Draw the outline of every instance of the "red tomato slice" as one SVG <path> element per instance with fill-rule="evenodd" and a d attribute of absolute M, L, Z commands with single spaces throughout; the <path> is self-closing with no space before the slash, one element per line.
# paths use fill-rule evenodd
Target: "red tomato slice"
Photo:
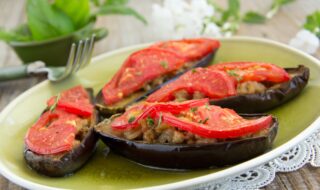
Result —
<path fill-rule="evenodd" d="M 232 110 L 228 109 L 224 109 L 217 106 L 203 106 L 198 108 L 197 115 L 206 123 L 199 123 L 199 121 L 189 121 L 185 119 L 178 118 L 172 114 L 164 113 L 157 113 L 157 118 L 162 117 L 162 122 L 171 126 L 179 128 L 185 130 L 203 137 L 210 138 L 235 138 L 243 136 L 248 134 L 257 132 L 265 128 L 270 127 L 272 120 L 272 116 L 266 116 L 256 119 L 252 119 L 248 120 L 243 118 L 236 113 Z"/>
<path fill-rule="evenodd" d="M 107 105 L 115 103 L 134 92 L 141 89 L 145 84 L 161 76 L 172 72 L 177 70 L 183 66 L 186 62 L 185 58 L 182 57 L 171 51 L 158 49 L 144 49 L 139 51 L 132 54 L 126 61 L 120 70 L 116 74 L 109 83 L 105 85 L 102 91 L 105 103 Z"/>
<path fill-rule="evenodd" d="M 164 86 L 149 96 L 146 101 L 151 102 L 166 102 L 172 100 L 174 97 L 174 93 L 181 90 L 185 90 L 191 94 L 196 91 L 203 93 L 207 97 L 211 99 L 217 99 L 226 97 L 231 96 L 236 94 L 236 84 L 235 80 L 224 72 L 212 70 L 204 68 L 198 68 L 188 72 L 184 74 L 176 80 Z"/>
<path fill-rule="evenodd" d="M 173 51 L 184 57 L 189 61 L 200 59 L 217 49 L 218 49 L 220 45 L 219 41 L 211 39 L 201 38 L 197 39 L 192 39 L 176 40 L 161 42 L 150 47 L 153 48 L 159 48 Z"/>
<path fill-rule="evenodd" d="M 58 101 L 57 106 L 57 107 L 66 111 L 80 116 L 87 117 L 91 116 L 93 112 L 93 105 L 91 104 L 88 92 L 81 86 L 79 86 L 81 85 L 77 86 L 62 92 Z M 55 97 L 50 98 L 47 102 L 48 107 L 53 106 L 57 98 L 57 96 L 53 96 Z"/>
<path fill-rule="evenodd" d="M 194 107 L 202 106 L 209 103 L 209 99 L 201 99 L 197 100 L 191 100 L 182 102 L 178 102 L 156 103 L 145 103 L 139 104 L 129 108 L 122 116 L 116 118 L 111 124 L 112 127 L 116 129 L 124 129 L 133 128 L 139 126 L 139 121 L 144 119 L 148 117 L 154 117 L 156 112 L 166 112 L 176 114 L 180 113 L 182 111 L 187 110 Z"/>
<path fill-rule="evenodd" d="M 54 154 L 62 152 L 72 150 L 73 144 L 75 137 L 76 129 L 69 121 L 75 121 L 76 118 L 78 118 L 77 116 L 60 110 L 57 110 L 52 113 L 49 111 L 44 113 L 34 125 L 29 129 L 25 138 L 25 142 L 28 148 L 34 152 L 40 154 Z"/>
<path fill-rule="evenodd" d="M 229 62 L 231 63 L 226 63 L 216 64 L 209 67 L 211 69 L 225 71 L 231 76 L 235 77 L 239 82 L 252 81 L 262 82 L 265 81 L 278 83 L 283 82 L 290 80 L 290 76 L 289 75 L 284 69 L 273 64 L 268 63 L 250 62 Z"/>

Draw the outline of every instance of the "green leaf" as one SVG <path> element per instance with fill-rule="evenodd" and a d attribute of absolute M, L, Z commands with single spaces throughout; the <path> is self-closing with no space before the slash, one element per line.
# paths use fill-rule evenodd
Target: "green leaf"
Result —
<path fill-rule="evenodd" d="M 3 28 L 0 27 L 0 40 L 8 42 L 15 41 L 29 41 L 31 40 L 31 36 L 26 34 L 15 32 L 17 31 L 7 31 Z"/>
<path fill-rule="evenodd" d="M 254 24 L 264 23 L 266 21 L 266 17 L 258 13 L 253 11 L 250 11 L 246 13 L 243 17 L 243 21 L 247 23 L 256 23 Z"/>
<path fill-rule="evenodd" d="M 271 18 L 278 12 L 281 7 L 285 5 L 293 2 L 294 1 L 296 0 L 273 0 L 273 3 L 272 3 L 270 11 L 267 13 L 267 17 L 270 18 Z"/>
<path fill-rule="evenodd" d="M 316 11 L 310 15 L 308 15 L 306 21 L 304 25 L 304 28 L 310 31 L 315 34 L 319 37 L 320 37 L 320 11 Z"/>
<path fill-rule="evenodd" d="M 228 10 L 229 14 L 234 16 L 235 18 L 239 18 L 240 12 L 240 4 L 239 0 L 228 0 L 229 6 Z"/>
<path fill-rule="evenodd" d="M 65 13 L 69 17 L 70 17 L 73 23 L 76 28 L 77 29 L 81 28 L 88 23 L 90 17 L 90 13 L 89 0 L 56 0 L 54 4 L 54 5 Z"/>
<path fill-rule="evenodd" d="M 27 0 L 27 7 L 28 25 L 34 40 L 42 40 L 51 38 L 67 34 L 72 32 L 75 30 L 72 21 L 65 13 L 49 4 L 47 0 Z"/>
<path fill-rule="evenodd" d="M 118 5 L 109 5 L 107 6 L 102 6 L 98 11 L 96 14 L 97 15 L 104 15 L 115 14 L 126 15 L 133 16 L 145 24 L 147 24 L 147 22 L 145 18 L 137 12 L 131 8 L 126 6 Z"/>
<path fill-rule="evenodd" d="M 129 0 L 106 0 L 104 4 L 105 5 L 123 5 L 127 4 Z"/>

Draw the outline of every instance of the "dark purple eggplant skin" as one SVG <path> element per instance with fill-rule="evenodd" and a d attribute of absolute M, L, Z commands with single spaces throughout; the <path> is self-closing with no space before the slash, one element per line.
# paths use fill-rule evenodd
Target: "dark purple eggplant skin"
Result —
<path fill-rule="evenodd" d="M 245 139 L 207 144 L 182 145 L 178 144 L 149 144 L 137 141 L 131 141 L 107 134 L 96 128 L 96 132 L 100 135 L 100 139 L 114 152 L 142 165 L 149 167 L 155 167 L 161 169 L 185 170 L 198 169 L 226 166 L 239 163 L 250 159 L 260 155 L 272 147 L 273 142 L 277 133 L 278 127 L 278 120 L 273 116 L 273 122 L 267 135 L 263 136 Z M 243 114 L 242 116 L 246 118 L 254 118 L 264 116 L 266 114 Z"/>
<path fill-rule="evenodd" d="M 99 112 L 100 116 L 103 118 L 107 118 L 117 113 L 121 113 L 124 112 L 126 107 L 137 102 L 144 100 L 146 97 L 154 92 L 159 89 L 166 84 L 171 82 L 175 80 L 180 76 L 189 70 L 199 67 L 205 67 L 209 65 L 214 58 L 215 54 L 218 49 L 215 49 L 214 51 L 207 55 L 205 57 L 198 61 L 191 67 L 183 71 L 178 73 L 172 78 L 171 78 L 163 83 L 164 84 L 159 85 L 144 93 L 140 96 L 135 99 L 124 106 L 123 107 L 111 108 L 104 104 L 102 93 L 101 89 L 96 97 L 96 108 Z"/>
<path fill-rule="evenodd" d="M 290 74 L 295 74 L 295 76 L 291 78 L 288 82 L 282 83 L 278 88 L 274 89 L 267 89 L 264 93 L 239 95 L 229 97 L 217 100 L 211 100 L 210 104 L 233 109 L 239 113 L 259 113 L 264 112 L 281 105 L 287 102 L 295 97 L 304 89 L 308 82 L 309 78 L 309 69 L 302 65 L 300 65 L 296 68 L 286 68 L 285 70 Z"/>
<path fill-rule="evenodd" d="M 94 125 L 98 122 L 98 114 L 96 110 L 94 110 L 94 114 L 92 115 L 92 119 L 90 128 L 88 132 L 79 145 L 74 148 L 69 152 L 63 153 L 56 155 L 41 155 L 36 153 L 31 150 L 26 146 L 24 150 L 24 158 L 28 166 L 40 174 L 52 177 L 60 177 L 64 176 L 69 175 L 80 169 L 89 159 L 94 153 L 96 149 L 97 143 L 99 136 L 95 133 L 94 129 Z M 88 91 L 92 98 L 92 90 L 88 90 Z"/>

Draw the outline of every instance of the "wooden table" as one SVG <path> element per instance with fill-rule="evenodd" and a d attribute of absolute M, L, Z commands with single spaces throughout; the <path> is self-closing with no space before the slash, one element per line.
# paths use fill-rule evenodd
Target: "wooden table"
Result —
<path fill-rule="evenodd" d="M 294 36 L 304 22 L 305 16 L 320 8 L 320 4 L 319 0 L 295 0 L 297 1 L 283 8 L 274 18 L 263 25 L 252 25 L 242 24 L 240 29 L 237 35 L 253 36 L 267 38 L 286 43 Z M 118 48 L 134 44 L 146 42 L 140 30 L 145 26 L 131 17 L 119 16 L 111 16 L 98 19 L 98 25 L 107 27 L 110 32 L 109 37 L 103 40 L 96 45 L 94 53 L 96 55 Z M 313 168 L 308 165 L 299 170 L 291 173 L 278 173 L 273 183 L 264 188 L 266 189 L 320 189 L 320 168 Z M 11 28 L 15 26 L 19 23 L 25 21 L 24 8 L 24 4 L 25 0 L 0 0 L 0 26 Z M 31 78 L 29 79 L 24 79 L 8 82 L 4 82 L 0 83 L 0 111 L 11 101 L 26 90 L 42 81 L 44 79 Z M 0 66 L 19 65 L 21 62 L 7 45 L 0 42 Z M 249 1 L 242 0 L 242 11 L 251 10 L 257 10 L 262 12 L 266 12 L 271 3 L 271 0 L 266 1 L 264 0 Z M 159 2 L 160 0 L 153 1 L 149 0 L 132 0 L 131 5 L 145 15 L 150 15 L 150 6 L 152 2 Z M 4 189 L 17 190 L 22 188 L 8 181 L 4 177 L 0 176 L 0 189 Z M 318 51 L 316 56 L 320 59 L 320 51 Z M 219 2 L 223 4 L 227 1 Z"/>

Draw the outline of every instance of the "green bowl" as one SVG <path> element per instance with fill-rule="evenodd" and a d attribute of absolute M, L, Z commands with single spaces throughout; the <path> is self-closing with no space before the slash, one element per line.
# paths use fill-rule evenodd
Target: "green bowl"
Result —
<path fill-rule="evenodd" d="M 13 49 L 21 60 L 26 64 L 36 61 L 41 61 L 45 62 L 47 66 L 65 66 L 67 62 L 71 46 L 71 44 L 87 37 L 93 34 L 96 36 L 96 41 L 104 38 L 107 34 L 107 30 L 103 28 L 99 29 L 93 29 L 94 23 L 92 22 L 77 31 L 67 35 L 54 38 L 42 41 L 18 42 L 13 41 L 8 43 Z"/>

